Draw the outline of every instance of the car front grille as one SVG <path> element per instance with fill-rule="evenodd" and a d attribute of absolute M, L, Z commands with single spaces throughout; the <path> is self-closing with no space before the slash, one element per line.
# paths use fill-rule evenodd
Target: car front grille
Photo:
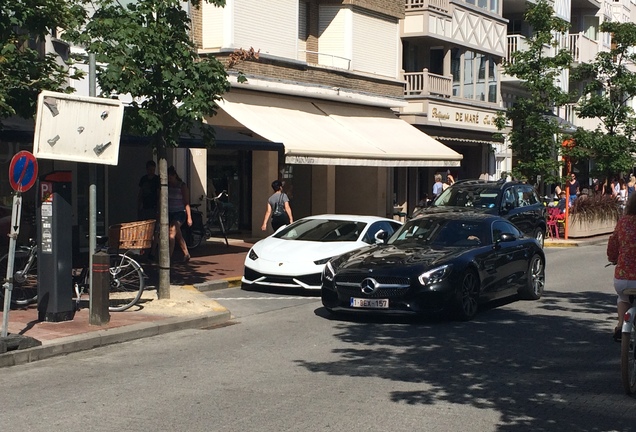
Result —
<path fill-rule="evenodd" d="M 305 285 L 310 286 L 321 286 L 321 273 L 297 276 L 288 276 L 274 275 L 261 273 L 247 267 L 245 267 L 244 274 L 245 279 L 252 281 L 258 280 L 258 284 L 288 285 L 299 286 Z"/>
<path fill-rule="evenodd" d="M 389 286 L 379 287 L 376 291 L 370 294 L 363 293 L 361 289 L 361 282 L 369 276 L 367 275 L 337 275 L 335 281 L 335 286 L 341 298 L 351 297 L 374 298 L 399 298 L 403 296 L 409 291 L 410 283 L 409 278 L 403 277 L 397 277 L 373 276 L 373 278 L 379 285 L 391 285 Z"/>
<path fill-rule="evenodd" d="M 405 295 L 409 291 L 409 287 L 401 288 L 381 288 L 371 294 L 367 294 L 363 293 L 360 287 L 343 286 L 336 284 L 336 288 L 338 293 L 341 298 L 355 297 L 362 298 L 399 298 Z"/>

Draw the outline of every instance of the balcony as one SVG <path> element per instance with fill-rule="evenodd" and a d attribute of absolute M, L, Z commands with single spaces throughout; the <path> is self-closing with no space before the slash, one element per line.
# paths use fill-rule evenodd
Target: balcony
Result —
<path fill-rule="evenodd" d="M 405 87 L 404 96 L 435 96 L 449 98 L 452 96 L 452 76 L 445 76 L 429 73 L 427 69 L 423 69 L 423 72 L 403 72 L 402 75 L 405 82 Z"/>
<path fill-rule="evenodd" d="M 522 35 L 507 35 L 507 43 L 506 62 L 511 63 L 513 59 L 512 54 L 518 51 L 525 51 L 528 47 L 528 43 L 526 37 Z"/>
<path fill-rule="evenodd" d="M 568 48 L 573 58 L 573 63 L 587 63 L 593 61 L 599 51 L 598 42 L 589 38 L 582 33 L 569 35 Z"/>
<path fill-rule="evenodd" d="M 443 13 L 448 14 L 450 9 L 450 4 L 449 0 L 405 0 L 405 12 L 415 11 L 430 10 L 437 11 Z"/>

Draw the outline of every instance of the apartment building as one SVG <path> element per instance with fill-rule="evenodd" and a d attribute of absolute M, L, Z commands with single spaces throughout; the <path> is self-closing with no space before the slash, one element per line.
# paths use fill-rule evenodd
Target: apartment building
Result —
<path fill-rule="evenodd" d="M 506 39 L 507 21 L 502 14 L 502 3 L 498 0 L 405 0 L 405 16 L 401 23 L 400 30 L 403 49 L 402 76 L 405 82 L 405 98 L 408 105 L 400 108 L 400 117 L 453 149 L 464 156 L 461 167 L 451 170 L 455 178 L 477 178 L 487 174 L 493 178 L 510 169 L 511 156 L 504 143 L 493 138 L 497 130 L 494 121 L 498 111 L 502 110 L 500 64 L 507 51 Z"/>
<path fill-rule="evenodd" d="M 255 0 L 230 0 L 223 9 L 204 3 L 200 10 L 192 10 L 194 37 L 201 54 L 210 54 L 225 62 L 233 51 L 254 49 L 259 52 L 258 61 L 244 61 L 229 70 L 232 86 L 220 106 L 219 114 L 208 119 L 209 124 L 280 148 L 271 150 L 240 146 L 222 153 L 214 149 L 208 152 L 206 165 L 209 190 L 230 188 L 230 196 L 240 196 L 241 222 L 255 234 L 259 232 L 272 180 L 282 177 L 290 194 L 295 217 L 332 212 L 392 216 L 395 211 L 408 211 L 407 200 L 414 203 L 418 198 L 417 184 L 419 172 L 446 171 L 460 167 L 462 155 L 398 118 L 394 110 L 404 104 L 404 82 L 401 75 L 400 21 L 405 17 L 403 0 L 308 1 L 278 0 L 264 8 Z M 236 79 L 240 71 L 248 81 L 242 84 Z"/>

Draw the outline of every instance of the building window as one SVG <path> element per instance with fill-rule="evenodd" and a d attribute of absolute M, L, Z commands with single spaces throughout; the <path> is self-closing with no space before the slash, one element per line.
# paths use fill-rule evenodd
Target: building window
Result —
<path fill-rule="evenodd" d="M 480 8 L 483 9 L 487 10 L 494 13 L 498 13 L 499 5 L 499 0 L 464 0 L 467 4 L 476 5 Z"/>
<path fill-rule="evenodd" d="M 474 99 L 475 69 L 475 54 L 471 51 L 465 51 L 464 54 L 463 87 L 463 98 L 470 99 Z"/>
<path fill-rule="evenodd" d="M 453 79 L 453 86 L 452 95 L 461 98 L 497 103 L 497 90 L 498 86 L 497 65 L 495 57 L 484 54 L 471 51 L 464 51 L 464 53 L 455 47 L 451 52 L 451 72 Z"/>
<path fill-rule="evenodd" d="M 451 73 L 453 78 L 452 95 L 455 96 L 461 96 L 461 51 L 457 48 L 453 48 L 451 51 Z"/>

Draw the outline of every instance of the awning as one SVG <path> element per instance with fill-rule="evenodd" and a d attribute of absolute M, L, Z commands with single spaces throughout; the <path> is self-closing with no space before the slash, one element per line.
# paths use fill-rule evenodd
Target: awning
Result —
<path fill-rule="evenodd" d="M 224 94 L 224 100 L 219 102 L 220 108 L 252 132 L 270 141 L 284 144 L 286 163 L 296 164 L 403 167 L 459 167 L 462 156 L 394 115 L 390 109 L 263 93 L 234 91 Z"/>
<path fill-rule="evenodd" d="M 279 151 L 283 149 L 283 145 L 277 142 L 273 142 L 269 140 L 261 140 L 236 132 L 228 130 L 218 126 L 214 126 L 214 131 L 215 137 L 214 148 L 237 150 L 258 150 Z M 33 142 L 34 131 L 35 127 L 33 120 L 28 120 L 17 117 L 11 117 L 2 121 L 2 127 L 0 130 L 0 140 L 10 142 Z M 179 147 L 184 148 L 206 148 L 200 128 L 195 126 L 188 134 L 183 134 L 179 140 Z M 138 146 L 146 146 L 151 144 L 151 138 L 127 134 L 122 134 L 121 139 L 121 145 Z M 211 127 L 206 124 L 201 127 Z"/>

